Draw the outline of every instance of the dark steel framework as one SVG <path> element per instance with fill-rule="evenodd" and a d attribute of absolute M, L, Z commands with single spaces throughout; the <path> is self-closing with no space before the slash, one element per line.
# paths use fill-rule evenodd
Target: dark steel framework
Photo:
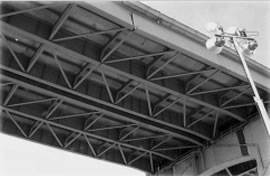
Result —
<path fill-rule="evenodd" d="M 241 80 L 217 68 L 203 63 L 184 52 L 175 50 L 136 33 L 136 28 L 127 28 L 117 23 L 91 11 L 91 4 L 88 8 L 79 3 L 54 3 L 42 4 L 34 2 L 21 3 L 11 2 L 5 2 L 1 4 L 2 9 L 1 20 L 1 46 L 2 56 L 0 68 L 1 72 L 1 131 L 7 133 L 89 156 L 119 163 L 151 173 L 155 173 L 163 165 L 174 161 L 191 150 L 203 146 L 209 142 L 213 141 L 233 126 L 245 123 L 252 116 L 257 113 L 250 88 L 245 80 Z M 260 89 L 259 92 L 264 99 L 265 104 L 270 102 L 267 98 L 268 92 Z"/>
<path fill-rule="evenodd" d="M 249 160 L 251 161 L 242 162 L 244 163 L 239 163 L 233 166 L 228 167 L 212 175 L 213 176 L 223 175 L 226 176 L 234 176 L 232 175 L 241 176 L 246 176 L 255 175 L 259 175 L 258 172 L 256 160 Z"/>

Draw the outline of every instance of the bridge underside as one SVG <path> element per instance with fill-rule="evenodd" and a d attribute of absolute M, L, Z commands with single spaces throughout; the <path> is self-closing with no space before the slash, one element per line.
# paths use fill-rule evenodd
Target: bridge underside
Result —
<path fill-rule="evenodd" d="M 155 173 L 163 166 L 177 160 L 189 152 L 207 144 L 225 133 L 233 127 L 245 123 L 257 113 L 250 87 L 247 82 L 217 67 L 205 64 L 191 54 L 193 49 L 189 52 L 176 50 L 145 35 L 137 33 L 136 28 L 120 25 L 119 21 L 107 18 L 89 4 L 83 3 L 65 3 L 5 2 L 1 4 L 2 9 L 1 20 L 1 94 L 1 128 L 2 132 L 81 154 L 118 163 L 132 167 L 151 173 Z M 261 96 L 267 98 L 268 93 L 260 88 L 259 92 Z M 156 29 L 149 29 L 154 33 Z"/>

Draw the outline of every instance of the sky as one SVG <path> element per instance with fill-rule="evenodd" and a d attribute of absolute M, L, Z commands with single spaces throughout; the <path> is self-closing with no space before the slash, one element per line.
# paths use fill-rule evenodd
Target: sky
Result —
<path fill-rule="evenodd" d="M 141 171 L 104 161 L 95 159 L 81 155 L 65 151 L 39 144 L 34 142 L 30 142 L 20 138 L 15 137 L 0 133 L 0 175 L 3 176 L 96 176 L 145 176 L 145 174 Z"/>
<path fill-rule="evenodd" d="M 83 156 L 60 150 L 6 135 L 0 133 L 0 175 L 3 176 L 57 176 L 72 176 L 76 175 L 85 176 L 93 175 L 104 176 L 145 176 L 143 172 L 133 169 Z M 220 1 L 216 2 L 212 1 L 165 1 L 144 1 L 144 3 L 181 22 L 205 34 L 207 34 L 205 27 L 208 22 L 215 22 L 219 23 L 225 27 L 234 26 L 245 28 L 248 30 L 258 31 L 260 35 L 257 38 L 259 46 L 254 56 L 252 57 L 262 64 L 270 67 L 270 50 L 269 52 L 270 45 L 269 43 L 270 39 L 270 2 L 262 1 Z"/>
<path fill-rule="evenodd" d="M 210 22 L 215 22 L 223 26 L 225 29 L 231 26 L 234 26 L 244 28 L 248 31 L 258 31 L 260 36 L 255 37 L 259 45 L 254 55 L 250 57 L 254 59 L 258 62 L 270 68 L 270 5 L 270 1 L 190 1 L 142 1 L 147 5 L 188 26 L 204 34 L 209 35 L 206 30 L 205 26 Z"/>

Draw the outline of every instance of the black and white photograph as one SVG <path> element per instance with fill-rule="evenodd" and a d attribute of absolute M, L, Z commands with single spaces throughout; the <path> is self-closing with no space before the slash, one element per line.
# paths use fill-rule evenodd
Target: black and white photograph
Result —
<path fill-rule="evenodd" d="M 89 1 L 0 1 L 0 176 L 270 176 L 270 1 L 157 1 Z"/>

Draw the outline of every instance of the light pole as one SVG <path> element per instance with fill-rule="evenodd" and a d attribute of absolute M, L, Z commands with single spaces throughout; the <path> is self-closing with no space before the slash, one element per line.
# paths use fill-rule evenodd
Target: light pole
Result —
<path fill-rule="evenodd" d="M 247 31 L 246 33 L 245 29 L 235 28 L 226 33 L 221 26 L 218 25 L 211 22 L 208 26 L 208 31 L 211 32 L 215 32 L 215 36 L 214 38 L 210 38 L 206 43 L 206 45 L 207 49 L 211 50 L 217 54 L 221 52 L 223 47 L 225 43 L 225 39 L 230 39 L 227 41 L 229 41 L 233 44 L 240 59 L 246 76 L 250 85 L 251 86 L 254 97 L 253 96 L 258 111 L 264 122 L 267 131 L 269 136 L 270 136 L 270 120 L 262 100 L 260 96 L 256 87 L 245 59 L 244 52 L 247 53 L 252 54 L 253 52 L 257 47 L 258 46 L 256 40 L 252 38 L 247 36 Z M 241 40 L 241 42 L 244 42 L 244 46 L 240 45 L 238 40 Z"/>

